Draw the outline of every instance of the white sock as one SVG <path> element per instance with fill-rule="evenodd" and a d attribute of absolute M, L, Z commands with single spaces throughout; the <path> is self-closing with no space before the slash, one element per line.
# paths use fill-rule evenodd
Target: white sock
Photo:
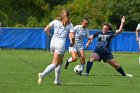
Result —
<path fill-rule="evenodd" d="M 42 77 L 43 77 L 51 72 L 55 69 L 56 65 L 54 64 L 50 64 L 50 65 L 46 67 L 46 68 L 42 73 Z"/>
<path fill-rule="evenodd" d="M 82 68 L 84 69 L 85 68 L 85 64 L 81 64 Z"/>
<path fill-rule="evenodd" d="M 60 76 L 62 64 L 59 64 L 55 69 L 55 81 L 59 81 L 60 80 Z"/>
<path fill-rule="evenodd" d="M 68 59 L 69 64 L 71 62 L 72 62 L 72 57 Z"/>
<path fill-rule="evenodd" d="M 83 70 L 81 73 L 83 73 L 84 72 L 85 64 L 79 64 L 82 66 Z"/>

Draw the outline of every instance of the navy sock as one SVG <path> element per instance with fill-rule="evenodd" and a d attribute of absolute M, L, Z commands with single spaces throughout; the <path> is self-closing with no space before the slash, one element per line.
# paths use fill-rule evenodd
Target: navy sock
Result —
<path fill-rule="evenodd" d="M 126 76 L 126 75 L 123 69 L 121 68 L 123 67 L 118 67 L 120 68 L 116 69 L 122 76 Z"/>
<path fill-rule="evenodd" d="M 86 73 L 89 73 L 91 68 L 93 64 L 93 62 L 88 61 L 87 64 L 86 69 Z"/>

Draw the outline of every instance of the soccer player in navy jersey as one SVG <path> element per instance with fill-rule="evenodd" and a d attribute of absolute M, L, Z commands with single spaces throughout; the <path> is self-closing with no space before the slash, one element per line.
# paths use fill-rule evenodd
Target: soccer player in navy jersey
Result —
<path fill-rule="evenodd" d="M 82 75 L 88 76 L 91 68 L 93 64 L 95 61 L 99 61 L 99 63 L 102 59 L 105 63 L 106 62 L 112 66 L 123 76 L 128 76 L 132 77 L 132 75 L 128 74 L 125 73 L 123 69 L 117 62 L 114 58 L 112 54 L 110 46 L 111 42 L 112 39 L 118 34 L 122 32 L 123 26 L 125 21 L 125 17 L 123 16 L 121 19 L 121 23 L 119 29 L 114 32 L 110 30 L 112 30 L 112 25 L 109 23 L 104 23 L 103 26 L 102 31 L 97 32 L 89 37 L 91 37 L 91 39 L 97 38 L 97 44 L 94 51 L 91 55 L 89 61 L 87 63 L 86 69 L 86 73 L 82 73 Z M 89 43 L 90 45 L 90 42 Z"/>

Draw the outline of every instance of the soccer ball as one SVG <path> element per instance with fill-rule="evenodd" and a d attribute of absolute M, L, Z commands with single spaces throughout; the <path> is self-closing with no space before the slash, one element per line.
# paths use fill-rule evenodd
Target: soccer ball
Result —
<path fill-rule="evenodd" d="M 77 74 L 82 74 L 80 73 L 84 70 L 82 66 L 80 65 L 76 65 L 74 68 L 74 72 Z"/>

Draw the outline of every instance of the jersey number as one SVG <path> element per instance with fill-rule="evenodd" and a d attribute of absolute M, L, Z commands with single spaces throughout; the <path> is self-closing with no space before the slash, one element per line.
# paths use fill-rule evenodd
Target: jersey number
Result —
<path fill-rule="evenodd" d="M 59 27 L 56 33 L 57 34 L 59 35 L 63 33 L 65 29 L 66 28 Z"/>

